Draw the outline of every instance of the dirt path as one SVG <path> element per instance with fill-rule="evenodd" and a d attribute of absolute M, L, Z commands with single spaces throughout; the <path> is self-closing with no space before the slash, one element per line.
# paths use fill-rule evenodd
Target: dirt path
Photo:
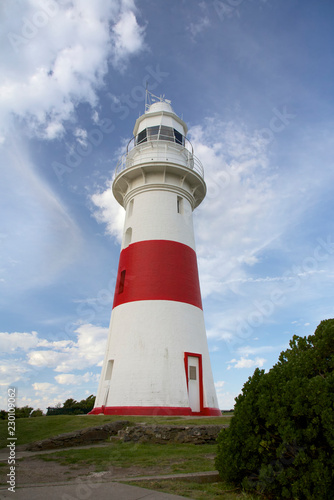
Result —
<path fill-rule="evenodd" d="M 76 449 L 89 449 L 93 453 L 95 448 L 110 447 L 110 443 L 98 443 L 100 444 L 89 445 L 36 452 L 25 451 L 23 445 L 17 447 L 15 470 L 16 476 L 16 483 L 18 486 L 31 485 L 39 485 L 49 483 L 63 483 L 69 481 L 78 480 L 98 482 L 108 482 L 120 479 L 130 479 L 141 476 L 156 476 L 172 474 L 174 473 L 173 467 L 175 460 L 161 466 L 158 462 L 153 466 L 148 466 L 144 467 L 136 466 L 123 467 L 105 464 L 103 471 L 96 472 L 96 464 L 90 464 L 82 461 L 78 464 L 62 465 L 59 460 L 44 460 L 50 453 L 59 452 Z M 5 448 L 0 450 L 0 484 L 5 487 L 9 471 L 8 458 L 8 450 Z M 205 456 L 214 460 L 215 454 Z"/>
<path fill-rule="evenodd" d="M 56 461 L 46 461 L 42 459 L 37 455 L 23 457 L 16 462 L 16 475 L 17 485 L 33 485 L 46 483 L 65 482 L 81 477 L 87 480 L 92 479 L 100 481 L 110 481 L 122 478 L 131 478 L 144 475 L 156 475 L 169 473 L 168 467 L 157 467 L 143 468 L 135 466 L 123 467 L 107 466 L 105 471 L 101 472 L 95 472 L 95 465 L 91 464 L 69 465 L 62 465 Z M 7 463 L 4 463 L 0 468 L 0 483 L 5 486 L 7 479 L 6 475 L 9 472 Z"/>

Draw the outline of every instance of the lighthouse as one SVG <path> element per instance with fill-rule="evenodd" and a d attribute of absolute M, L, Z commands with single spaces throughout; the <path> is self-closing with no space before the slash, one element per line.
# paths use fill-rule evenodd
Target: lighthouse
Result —
<path fill-rule="evenodd" d="M 149 93 L 151 103 L 145 104 L 145 113 L 137 119 L 126 152 L 117 165 L 112 187 L 114 198 L 126 210 L 121 250 L 107 344 L 96 401 L 92 414 L 125 415 L 175 415 L 220 416 L 209 356 L 200 289 L 193 226 L 192 212 L 204 199 L 206 191 L 202 164 L 194 155 L 192 146 L 186 137 L 188 127 L 174 112 L 169 101 L 163 98 L 155 98 Z"/>

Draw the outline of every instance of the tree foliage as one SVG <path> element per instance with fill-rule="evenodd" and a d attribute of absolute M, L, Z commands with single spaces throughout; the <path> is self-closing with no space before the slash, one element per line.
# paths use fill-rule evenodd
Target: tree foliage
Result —
<path fill-rule="evenodd" d="M 48 407 L 47 416 L 54 415 L 73 414 L 71 415 L 82 414 L 86 414 L 93 409 L 95 400 L 95 396 L 91 395 L 84 399 L 78 402 L 72 398 L 67 399 L 62 406 L 58 405 L 55 407 Z"/>
<path fill-rule="evenodd" d="M 237 396 L 233 419 L 229 428 L 221 432 L 218 439 L 218 450 L 216 465 L 222 478 L 242 486 L 247 490 L 257 491 L 268 498 L 329 500 L 333 498 L 334 480 L 334 319 L 321 321 L 314 334 L 307 337 L 294 336 L 290 343 L 290 348 L 280 354 L 277 364 L 267 373 L 257 368 L 245 384 L 241 395 Z"/>
<path fill-rule="evenodd" d="M 35 416 L 37 415 L 32 415 L 33 409 L 34 408 L 27 405 L 23 407 L 15 407 L 15 417 L 16 419 L 21 418 L 27 418 L 31 416 Z M 5 420 L 8 418 L 8 412 L 4 410 L 0 410 L 0 419 Z"/>

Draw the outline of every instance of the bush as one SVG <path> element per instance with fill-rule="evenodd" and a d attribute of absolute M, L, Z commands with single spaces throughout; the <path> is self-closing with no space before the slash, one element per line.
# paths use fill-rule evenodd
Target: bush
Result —
<path fill-rule="evenodd" d="M 31 412 L 30 417 L 39 417 L 44 416 L 44 414 L 42 410 L 38 408 L 38 409 L 35 410 Z"/>
<path fill-rule="evenodd" d="M 241 395 L 237 397 L 232 421 L 229 429 L 221 432 L 218 438 L 218 452 L 216 460 L 216 467 L 223 479 L 241 486 L 247 490 L 262 494 L 268 498 L 307 499 L 321 500 L 333 499 L 334 483 L 334 372 L 334 319 L 321 321 L 314 334 L 304 338 L 296 336 L 290 341 L 290 348 L 280 354 L 278 363 L 267 373 L 257 368 L 245 384 Z"/>
<path fill-rule="evenodd" d="M 15 417 L 16 419 L 21 418 L 28 418 L 33 410 L 33 407 L 30 407 L 27 405 L 23 407 L 16 407 L 15 410 Z"/>

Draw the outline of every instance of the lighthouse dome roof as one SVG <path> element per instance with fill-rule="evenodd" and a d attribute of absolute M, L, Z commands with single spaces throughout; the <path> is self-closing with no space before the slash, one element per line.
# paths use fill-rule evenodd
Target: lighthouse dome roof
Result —
<path fill-rule="evenodd" d="M 174 113 L 174 112 L 170 103 L 165 101 L 160 101 L 152 103 L 146 113 L 161 112 L 167 112 Z"/>

